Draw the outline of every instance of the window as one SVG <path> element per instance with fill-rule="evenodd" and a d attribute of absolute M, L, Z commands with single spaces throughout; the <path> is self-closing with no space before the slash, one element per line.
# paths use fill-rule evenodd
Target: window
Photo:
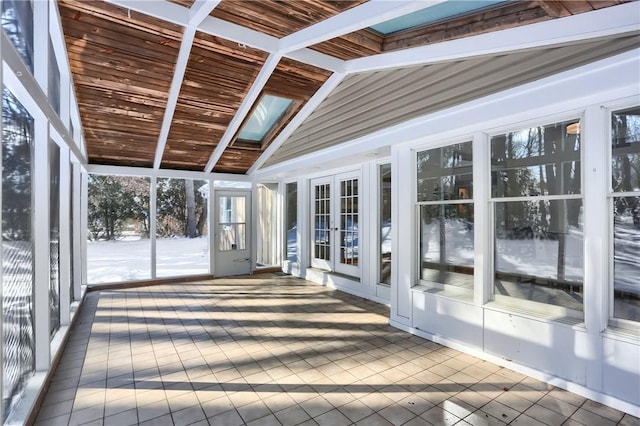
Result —
<path fill-rule="evenodd" d="M 2 0 L 2 27 L 30 71 L 33 72 L 33 46 L 34 42 L 33 19 L 33 11 L 32 0 Z"/>
<path fill-rule="evenodd" d="M 494 294 L 497 301 L 502 295 L 567 308 L 569 316 L 582 317 L 583 303 L 583 245 L 582 222 L 580 121 L 576 119 L 544 126 L 527 128 L 491 137 L 491 185 L 494 220 Z"/>
<path fill-rule="evenodd" d="M 219 226 L 219 244 L 218 249 L 220 252 L 241 250 L 245 250 L 247 246 L 246 223 L 246 196 L 220 196 L 219 201 L 220 205 L 219 218 L 218 222 Z"/>
<path fill-rule="evenodd" d="M 56 56 L 51 40 L 49 38 L 49 59 L 48 70 L 49 68 L 48 77 L 48 89 L 49 103 L 57 114 L 60 115 L 61 98 L 60 93 L 60 73 Z"/>
<path fill-rule="evenodd" d="M 208 181 L 188 179 L 158 178 L 157 183 L 156 260 L 156 277 L 162 277 L 205 274 L 209 273 L 208 220 Z"/>
<path fill-rule="evenodd" d="M 386 36 L 396 32 L 405 30 L 432 23 L 446 19 L 466 14 L 504 2 L 506 0 L 479 0 L 469 1 L 449 0 L 390 20 L 369 27 L 379 33 Z"/>
<path fill-rule="evenodd" d="M 263 94 L 242 126 L 233 143 L 234 146 L 257 149 L 264 148 L 274 137 L 294 111 L 299 102 L 296 102 L 291 99 L 268 94 Z"/>
<path fill-rule="evenodd" d="M 379 165 L 379 228 L 380 232 L 379 237 L 379 283 L 391 285 L 391 266 L 392 258 L 391 235 L 391 164 Z"/>
<path fill-rule="evenodd" d="M 617 319 L 636 321 L 640 321 L 640 239 L 640 106 L 611 113 L 611 141 L 612 155 L 611 162 L 613 229 L 613 317 Z"/>
<path fill-rule="evenodd" d="M 286 234 L 285 238 L 286 244 L 286 260 L 295 264 L 298 260 L 297 233 L 297 182 L 286 183 L 285 206 L 285 226 Z"/>
<path fill-rule="evenodd" d="M 422 283 L 431 287 L 450 291 L 452 295 L 472 297 L 473 283 L 474 239 L 474 220 L 472 170 L 472 142 L 466 142 L 419 152 L 417 154 L 417 197 L 420 237 L 420 253 L 419 272 Z"/>
<path fill-rule="evenodd" d="M 59 245 L 60 237 L 60 148 L 53 140 L 49 140 L 49 163 L 50 181 L 49 193 L 50 201 L 49 205 L 50 229 L 50 280 L 49 295 L 50 317 L 50 335 L 53 336 L 60 326 L 60 249 Z"/>
<path fill-rule="evenodd" d="M 34 245 L 32 236 L 33 202 L 32 184 L 34 147 L 34 119 L 10 91 L 4 87 L 2 97 L 2 234 L 2 311 L 3 318 L 2 337 L 3 362 L 2 399 L 4 421 L 20 397 L 27 381 L 34 373 L 34 352 L 35 348 L 33 299 L 34 291 Z"/>
<path fill-rule="evenodd" d="M 151 278 L 151 248 L 149 234 L 149 207 L 150 183 L 148 178 L 121 176 L 88 175 L 88 207 L 87 278 L 89 284 L 121 282 Z"/>

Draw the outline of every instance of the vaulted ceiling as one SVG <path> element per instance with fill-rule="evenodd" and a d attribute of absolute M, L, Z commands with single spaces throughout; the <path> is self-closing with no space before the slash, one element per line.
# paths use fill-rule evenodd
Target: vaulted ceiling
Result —
<path fill-rule="evenodd" d="M 335 1 L 313 0 L 276 1 L 218 0 L 122 0 L 100 1 L 58 0 L 59 7 L 90 164 L 97 164 L 244 174 L 257 167 L 344 140 L 301 146 L 309 136 L 300 132 L 321 122 L 323 138 L 331 139 L 332 120 L 319 121 L 313 115 L 315 108 L 322 117 L 332 116 L 335 122 L 345 122 L 339 118 L 358 116 L 358 111 L 349 107 L 351 99 L 404 78 L 426 81 L 435 72 L 446 75 L 466 66 L 458 59 L 429 68 L 419 59 L 418 75 L 407 68 L 406 59 L 395 73 L 389 70 L 370 77 L 379 65 L 367 61 L 404 50 L 421 54 L 416 48 L 590 12 L 628 2 L 624 0 L 519 1 L 485 2 L 486 7 L 445 17 L 423 25 L 384 35 L 370 26 L 443 2 L 411 1 L 347 0 Z M 279 117 L 273 130 L 258 143 L 243 140 L 237 136 L 265 94 L 294 100 L 284 116 Z M 638 46 L 638 41 L 622 33 L 623 44 L 601 39 L 581 50 L 591 60 Z M 514 64 L 534 58 L 535 54 L 504 60 L 513 67 L 512 84 L 528 81 Z M 457 89 L 447 98 L 447 85 L 442 85 L 445 105 L 468 99 Z M 480 75 L 466 74 L 466 84 L 485 73 L 500 71 L 481 59 Z M 556 71 L 585 62 L 574 56 L 574 60 L 548 69 Z M 422 110 L 410 111 L 407 117 L 428 109 L 434 103 L 416 102 Z M 378 120 L 358 129 L 358 136 L 380 124 Z M 546 72 L 528 72 L 529 80 L 538 78 Z M 551 58 L 572 54 L 544 51 Z M 332 90 L 349 96 L 330 97 Z M 384 106 L 386 100 L 377 95 L 376 101 Z M 360 108 L 371 110 L 360 100 Z M 394 90 L 385 91 L 393 98 Z"/>

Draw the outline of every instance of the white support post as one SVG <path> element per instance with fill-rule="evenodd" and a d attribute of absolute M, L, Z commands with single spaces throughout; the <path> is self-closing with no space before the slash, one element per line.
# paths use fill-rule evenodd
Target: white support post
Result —
<path fill-rule="evenodd" d="M 306 274 L 306 270 L 309 266 L 310 260 L 310 247 L 311 242 L 309 237 L 310 233 L 309 228 L 311 220 L 309 193 L 309 180 L 305 178 L 301 178 L 297 180 L 297 191 L 298 197 L 297 216 L 297 239 L 298 255 L 299 273 L 300 277 L 304 277 Z"/>
<path fill-rule="evenodd" d="M 215 275 L 215 235 L 217 230 L 215 228 L 216 224 L 215 219 L 217 213 L 215 210 L 215 200 L 214 179 L 211 177 L 207 179 L 209 187 L 208 204 L 208 232 L 209 262 L 209 272 L 211 275 Z"/>
<path fill-rule="evenodd" d="M 481 306 L 489 300 L 493 291 L 492 269 L 491 265 L 492 259 L 492 253 L 491 212 L 489 201 L 490 190 L 489 151 L 489 144 L 488 137 L 481 133 L 475 133 L 472 139 L 473 169 L 473 181 L 474 247 L 474 289 L 473 294 L 474 304 Z"/>
<path fill-rule="evenodd" d="M 157 178 L 153 175 L 150 179 L 150 201 L 149 210 L 150 223 L 149 230 L 151 258 L 151 279 L 156 279 L 157 275 L 157 258 L 156 241 L 157 219 Z"/>
<path fill-rule="evenodd" d="M 73 216 L 74 221 L 70 224 L 73 229 L 73 251 L 71 260 L 73 263 L 73 289 L 74 301 L 80 300 L 81 294 L 81 287 L 83 282 L 83 270 L 86 269 L 86 258 L 83 254 L 82 247 L 82 234 L 81 230 L 82 226 L 81 213 L 82 209 L 81 205 L 82 191 L 82 176 L 79 164 L 73 162 L 71 171 L 73 175 L 72 200 Z"/>
<path fill-rule="evenodd" d="M 589 237 L 584 243 L 584 319 L 588 335 L 590 350 L 588 351 L 587 386 L 594 389 L 602 389 L 602 368 L 603 350 L 601 332 L 606 328 L 609 316 L 610 284 L 607 263 L 604 259 L 609 259 L 610 219 L 611 208 L 607 198 L 609 177 L 608 172 L 608 159 L 610 155 L 610 138 L 608 134 L 608 125 L 609 119 L 606 115 L 606 109 L 595 106 L 591 106 L 586 109 L 582 128 L 583 172 L 582 192 L 584 196 L 583 208 L 584 216 L 584 225 L 583 234 Z M 605 199 L 607 204 L 603 206 Z"/>
<path fill-rule="evenodd" d="M 411 325 L 412 302 L 411 289 L 415 279 L 416 234 L 415 199 L 413 188 L 415 188 L 413 168 L 414 158 L 412 151 L 405 147 L 392 146 L 392 193 L 396 195 L 392 207 L 392 252 L 394 256 L 392 267 L 391 320 L 407 325 Z M 406 243 L 400 245 L 400 240 Z"/>
<path fill-rule="evenodd" d="M 34 280 L 33 299 L 34 321 L 35 351 L 35 365 L 36 371 L 46 371 L 50 365 L 50 337 L 49 333 L 50 319 L 49 299 L 50 271 L 49 186 L 50 182 L 49 151 L 49 126 L 45 117 L 39 114 L 35 117 L 34 157 L 33 166 L 33 191 L 32 195 L 33 205 L 33 222 L 32 235 L 34 246 Z"/>
<path fill-rule="evenodd" d="M 69 148 L 63 144 L 60 148 L 60 179 L 59 218 L 60 222 L 59 227 L 59 258 L 60 310 L 60 326 L 68 326 L 70 322 L 70 307 L 71 299 L 70 294 L 71 272 L 71 227 L 70 196 L 71 196 L 69 183 L 71 176 L 69 157 Z"/>

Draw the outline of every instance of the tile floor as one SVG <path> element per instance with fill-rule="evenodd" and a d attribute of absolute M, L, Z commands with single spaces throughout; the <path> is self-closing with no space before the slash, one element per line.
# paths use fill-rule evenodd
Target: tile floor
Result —
<path fill-rule="evenodd" d="M 387 326 L 388 307 L 290 277 L 262 274 L 248 277 L 89 293 L 37 418 L 39 425 L 257 425 L 502 425 L 640 425 L 637 418 L 490 363 Z"/>

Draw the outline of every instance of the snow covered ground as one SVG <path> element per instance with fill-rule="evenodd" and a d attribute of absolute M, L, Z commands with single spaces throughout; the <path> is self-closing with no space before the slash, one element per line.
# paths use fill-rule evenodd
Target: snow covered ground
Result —
<path fill-rule="evenodd" d="M 89 284 L 124 282 L 151 278 L 151 272 L 150 239 L 134 239 L 129 237 L 115 241 L 87 241 L 87 272 Z M 205 274 L 209 272 L 208 236 L 196 238 L 160 238 L 156 239 L 157 263 L 157 277 L 166 277 Z"/>

